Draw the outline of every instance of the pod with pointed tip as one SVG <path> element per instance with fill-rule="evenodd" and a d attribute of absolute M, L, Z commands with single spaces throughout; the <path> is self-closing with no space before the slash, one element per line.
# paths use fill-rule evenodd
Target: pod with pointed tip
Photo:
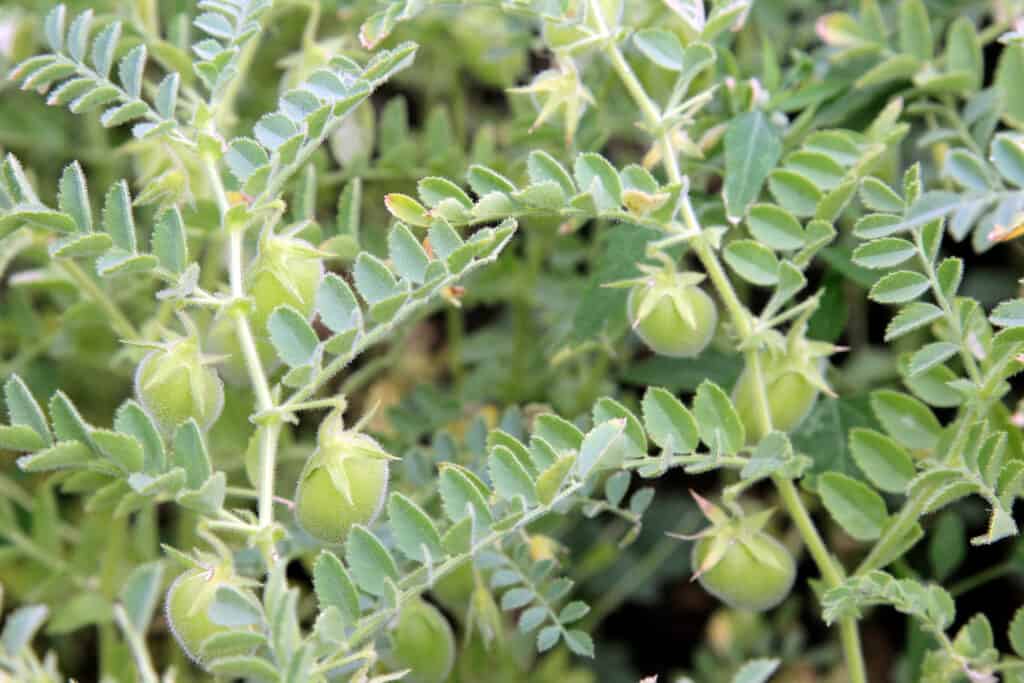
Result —
<path fill-rule="evenodd" d="M 196 342 L 189 337 L 152 351 L 143 358 L 136 371 L 134 381 L 137 400 L 165 433 L 171 433 L 177 426 L 191 418 L 203 429 L 209 428 L 219 418 L 224 402 L 223 385 L 216 371 L 205 363 Z"/>
<path fill-rule="evenodd" d="M 650 349 L 661 355 L 673 357 L 691 357 L 697 355 L 706 348 L 714 333 L 718 318 L 717 308 L 710 296 L 692 282 L 692 274 L 684 273 L 661 277 L 657 277 L 653 283 L 635 285 L 630 291 L 627 303 L 628 316 L 635 333 Z"/>
<path fill-rule="evenodd" d="M 307 462 L 299 478 L 295 496 L 295 513 L 297 522 L 311 536 L 325 543 L 335 544 L 343 542 L 355 524 L 370 524 L 379 512 L 387 495 L 389 469 L 387 455 L 373 438 L 358 432 L 344 430 L 334 416 L 329 416 L 320 430 L 317 449 Z"/>
<path fill-rule="evenodd" d="M 398 669 L 408 669 L 409 673 L 403 680 L 413 683 L 442 683 L 447 680 L 455 661 L 455 638 L 449 622 L 436 607 L 420 599 L 414 599 L 402 606 L 396 627 L 392 634 L 392 654 Z"/>
<path fill-rule="evenodd" d="M 230 627 L 217 624 L 210 619 L 208 610 L 214 599 L 217 587 L 228 582 L 232 579 L 230 569 L 220 567 L 211 570 L 200 568 L 190 569 L 177 577 L 168 591 L 165 602 L 165 615 L 172 632 L 179 645 L 192 660 L 199 664 L 203 664 L 199 654 L 202 643 L 211 636 L 230 630 Z"/>
<path fill-rule="evenodd" d="M 766 533 L 758 531 L 744 535 L 732 542 L 714 565 L 699 573 L 697 578 L 704 589 L 733 608 L 754 611 L 763 611 L 778 605 L 791 591 L 796 575 L 794 560 L 789 552 L 778 540 Z M 715 538 L 711 535 L 699 539 L 693 546 L 691 560 L 694 571 L 698 573 L 711 551 Z"/>
<path fill-rule="evenodd" d="M 760 364 L 773 430 L 788 432 L 799 426 L 812 409 L 819 395 L 819 390 L 808 378 L 807 373 L 816 373 L 820 376 L 821 361 L 806 363 L 780 352 L 764 350 L 760 352 Z M 749 368 L 745 368 L 734 387 L 732 397 L 738 414 L 745 427 L 748 443 L 756 444 L 766 435 L 757 411 L 757 387 L 754 375 Z"/>
<path fill-rule="evenodd" d="M 313 314 L 316 294 L 323 275 L 323 263 L 312 246 L 298 239 L 268 235 L 261 240 L 259 252 L 247 273 L 247 292 L 253 302 L 251 318 L 255 333 L 259 335 L 267 335 L 267 322 L 272 312 L 278 307 L 284 305 L 290 306 L 308 318 Z"/>

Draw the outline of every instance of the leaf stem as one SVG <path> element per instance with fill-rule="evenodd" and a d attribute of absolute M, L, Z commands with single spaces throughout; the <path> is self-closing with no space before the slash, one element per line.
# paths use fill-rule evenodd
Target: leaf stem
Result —
<path fill-rule="evenodd" d="M 102 309 L 109 319 L 114 330 L 121 338 L 127 341 L 138 341 L 142 339 L 134 326 L 115 303 L 110 295 L 103 291 L 91 277 L 76 263 L 70 259 L 58 259 L 57 262 L 65 272 L 80 289 Z"/>

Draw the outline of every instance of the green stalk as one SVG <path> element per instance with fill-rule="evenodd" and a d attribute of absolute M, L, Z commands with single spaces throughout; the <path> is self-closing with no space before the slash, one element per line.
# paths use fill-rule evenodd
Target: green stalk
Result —
<path fill-rule="evenodd" d="M 599 30 L 607 36 L 603 49 L 614 69 L 643 114 L 647 124 L 653 131 L 661 131 L 659 141 L 662 148 L 662 160 L 669 180 L 674 183 L 682 181 L 682 176 L 670 138 L 663 128 L 660 110 L 644 89 L 616 43 L 612 40 L 597 0 L 591 0 L 590 7 L 596 18 Z M 687 227 L 698 237 L 692 241 L 693 249 L 726 308 L 741 341 L 745 341 L 752 329 L 750 314 L 740 301 L 715 252 L 700 235 L 701 228 L 687 196 L 683 200 L 682 214 Z M 830 554 L 792 482 L 773 476 L 773 482 L 786 509 L 793 521 L 827 585 L 833 587 L 841 584 L 844 574 L 842 567 Z M 868 683 L 856 619 L 846 618 L 839 622 L 840 637 L 850 683 Z M 759 359 L 755 351 L 746 353 L 746 360 L 756 381 L 756 392 L 758 417 L 767 433 L 771 427 L 771 419 Z"/>
<path fill-rule="evenodd" d="M 265 371 L 262 365 L 245 310 L 239 306 L 232 308 L 232 315 L 249 378 L 256 395 L 258 411 L 266 415 L 266 420 L 261 427 L 258 512 L 260 526 L 265 528 L 273 524 L 274 479 L 277 445 L 281 427 L 281 416 L 273 412 L 275 405 Z M 243 241 L 244 233 L 242 229 L 233 229 L 229 234 L 229 277 L 232 296 L 237 302 L 245 298 L 242 263 L 243 259 Z M 206 160 L 205 169 L 219 209 L 222 219 L 230 208 L 219 172 L 211 160 Z"/>

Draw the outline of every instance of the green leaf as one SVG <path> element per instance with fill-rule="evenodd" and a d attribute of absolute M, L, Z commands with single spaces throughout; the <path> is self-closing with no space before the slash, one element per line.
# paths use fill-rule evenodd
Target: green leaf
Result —
<path fill-rule="evenodd" d="M 966 527 L 959 514 L 954 510 L 947 510 L 939 515 L 935 524 L 930 531 L 928 550 L 929 561 L 935 578 L 940 581 L 945 581 L 961 566 L 966 557 L 967 542 Z"/>
<path fill-rule="evenodd" d="M 27 472 L 38 472 L 77 467 L 92 462 L 95 458 L 94 454 L 85 444 L 75 441 L 59 442 L 46 449 L 33 454 L 20 457 L 17 462 L 19 468 Z"/>
<path fill-rule="evenodd" d="M 754 238 L 772 248 L 781 251 L 795 250 L 805 246 L 805 236 L 799 221 L 789 212 L 778 206 L 770 204 L 757 204 L 750 207 L 747 218 L 747 225 Z"/>
<path fill-rule="evenodd" d="M 507 500 L 512 500 L 519 497 L 528 505 L 535 505 L 537 501 L 536 483 L 520 459 L 507 447 L 500 445 L 492 448 L 488 460 L 488 471 L 495 490 L 500 497 Z"/>
<path fill-rule="evenodd" d="M 390 269 L 381 261 L 367 252 L 362 252 L 357 259 L 353 273 L 356 288 L 365 300 L 371 305 L 390 298 L 402 291 Z"/>
<path fill-rule="evenodd" d="M 0 449 L 27 452 L 36 451 L 45 448 L 47 444 L 39 434 L 28 425 L 0 425 Z"/>
<path fill-rule="evenodd" d="M 11 611 L 6 617 L 3 629 L 0 633 L 0 644 L 5 652 L 15 656 L 22 654 L 22 650 L 27 647 L 48 616 L 48 608 L 44 605 L 27 605 Z M 63 5 L 58 7 L 63 17 Z"/>
<path fill-rule="evenodd" d="M 729 243 L 724 252 L 724 259 L 742 278 L 754 284 L 762 286 L 772 286 L 778 282 L 779 261 L 771 250 L 752 240 L 737 240 Z"/>
<path fill-rule="evenodd" d="M 118 72 L 120 80 L 127 94 L 134 99 L 140 97 L 147 53 L 145 44 L 140 44 L 128 52 L 121 60 L 118 65 Z"/>
<path fill-rule="evenodd" d="M 414 199 L 406 195 L 397 193 L 391 193 L 385 196 L 385 205 L 388 211 L 397 219 L 407 224 L 422 227 L 427 227 L 431 225 L 430 217 L 425 208 Z"/>
<path fill-rule="evenodd" d="M 1017 609 L 1010 624 L 1008 631 L 1008 638 L 1014 652 L 1020 657 L 1024 657 L 1024 606 Z"/>
<path fill-rule="evenodd" d="M 322 321 L 332 332 L 339 333 L 355 328 L 359 328 L 362 323 L 362 312 L 353 292 L 345 280 L 333 273 L 328 273 L 321 282 L 316 297 L 316 306 Z"/>
<path fill-rule="evenodd" d="M 990 322 L 995 326 L 1007 328 L 1015 328 L 1024 326 L 1024 299 L 1014 299 L 1001 302 L 992 312 L 989 317 Z"/>
<path fill-rule="evenodd" d="M 189 419 L 177 428 L 173 437 L 173 452 L 172 465 L 180 467 L 186 472 L 186 484 L 189 489 L 198 490 L 212 476 L 212 468 L 206 446 L 200 430 L 194 419 Z"/>
<path fill-rule="evenodd" d="M 161 81 L 158 87 L 156 95 L 154 99 L 154 105 L 157 112 L 161 116 L 166 119 L 174 119 L 180 81 L 180 76 L 176 73 L 168 73 Z"/>
<path fill-rule="evenodd" d="M 934 52 L 933 37 L 928 12 L 922 0 L 901 0 L 899 11 L 899 41 L 900 51 L 924 61 L 930 60 Z"/>
<path fill-rule="evenodd" d="M 756 659 L 747 662 L 737 672 L 732 679 L 732 683 L 765 683 L 769 680 L 779 667 L 780 663 L 780 659 Z"/>
<path fill-rule="evenodd" d="M 995 167 L 1005 180 L 1018 187 L 1024 188 L 1024 140 L 1021 136 L 1008 133 L 1001 133 L 994 138 L 991 147 L 990 157 Z"/>
<path fill-rule="evenodd" d="M 877 488 L 890 493 L 904 493 L 909 483 L 916 473 L 912 459 L 905 449 L 894 440 L 874 430 L 862 428 L 851 429 L 849 446 L 854 460 L 867 477 Z"/>
<path fill-rule="evenodd" d="M 934 414 L 921 402 L 906 394 L 890 390 L 879 390 L 871 394 L 871 406 L 876 416 L 888 434 L 901 444 L 912 449 L 931 449 L 936 446 L 941 430 L 941 426 Z"/>
<path fill-rule="evenodd" d="M 89 445 L 92 428 L 83 419 L 77 409 L 67 396 L 61 391 L 57 391 L 51 399 L 49 409 L 54 435 L 58 441 L 80 441 Z"/>
<path fill-rule="evenodd" d="M 902 264 L 917 253 L 917 247 L 909 241 L 899 238 L 889 237 L 874 240 L 858 246 L 853 253 L 853 260 L 856 264 L 866 268 L 875 269 L 887 269 Z"/>
<path fill-rule="evenodd" d="M 397 223 L 388 235 L 388 248 L 391 261 L 395 270 L 400 276 L 420 285 L 424 280 L 429 261 L 428 256 L 420 244 L 405 225 L 401 223 Z"/>
<path fill-rule="evenodd" d="M 963 274 L 963 261 L 957 257 L 947 257 L 941 262 L 936 270 L 936 278 L 940 290 L 947 300 L 953 300 L 959 289 Z"/>
<path fill-rule="evenodd" d="M 822 198 L 822 193 L 814 183 L 806 176 L 790 169 L 778 169 L 770 173 L 768 180 L 771 193 L 780 204 L 797 216 L 814 216 L 819 202 Z"/>
<path fill-rule="evenodd" d="M 121 180 L 108 190 L 102 213 L 104 231 L 109 234 L 114 245 L 130 253 L 134 253 L 136 249 L 136 241 L 135 226 L 131 208 L 131 199 L 126 181 Z"/>
<path fill-rule="evenodd" d="M 933 304 L 924 302 L 913 302 L 902 308 L 887 326 L 885 336 L 887 342 L 897 338 L 931 323 L 939 319 L 944 315 L 941 309 Z"/>
<path fill-rule="evenodd" d="M 129 623 L 138 635 L 146 634 L 162 594 L 163 561 L 155 561 L 137 566 L 124 582 L 119 591 L 119 598 L 124 607 Z"/>
<path fill-rule="evenodd" d="M 879 495 L 863 483 L 840 473 L 827 472 L 818 477 L 818 491 L 826 508 L 832 516 L 850 536 L 861 541 L 869 541 L 879 538 L 888 518 L 885 502 Z"/>
<path fill-rule="evenodd" d="M 43 440 L 46 445 L 51 445 L 53 441 L 46 419 L 39 405 L 22 379 L 16 374 L 9 378 L 4 386 L 4 390 L 8 413 L 9 421 L 12 425 L 24 425 L 30 427 Z"/>
<path fill-rule="evenodd" d="M 265 149 L 254 140 L 245 137 L 233 139 L 224 155 L 224 160 L 230 171 L 240 183 L 244 183 L 259 169 L 269 164 L 269 158 Z"/>
<path fill-rule="evenodd" d="M 531 184 L 538 184 L 548 182 L 555 182 L 562 190 L 565 196 L 570 197 L 576 194 L 577 190 L 570 175 L 562 165 L 554 157 L 542 150 L 534 150 L 529 154 L 527 166 L 528 174 Z"/>
<path fill-rule="evenodd" d="M 240 589 L 228 584 L 221 584 L 215 591 L 213 600 L 207 612 L 209 619 L 216 624 L 233 628 L 244 627 L 262 623 L 263 615 L 258 602 L 252 597 Z"/>
<path fill-rule="evenodd" d="M 594 153 L 585 153 L 579 155 L 576 159 L 574 170 L 575 179 L 582 191 L 591 193 L 599 211 L 606 211 L 618 208 L 622 203 L 622 187 L 620 178 L 614 167 L 601 155 Z"/>
<path fill-rule="evenodd" d="M 399 579 L 398 570 L 394 560 L 380 540 L 362 525 L 356 525 L 351 530 L 345 544 L 346 561 L 357 584 L 366 591 L 377 596 L 386 596 L 389 591 L 389 583 L 397 583 Z"/>
<path fill-rule="evenodd" d="M 226 679 L 239 679 L 267 681 L 279 681 L 278 670 L 267 660 L 252 655 L 234 655 L 215 659 L 207 665 L 211 673 Z"/>
<path fill-rule="evenodd" d="M 48 45 L 52 51 L 58 53 L 62 52 L 64 42 L 66 15 L 66 7 L 62 4 L 57 4 L 46 16 L 44 23 L 44 31 Z M 20 648 L 20 646 L 16 648 L 7 648 L 7 652 L 17 652 Z"/>
<path fill-rule="evenodd" d="M 895 214 L 902 214 L 905 208 L 904 202 L 900 196 L 881 180 L 873 177 L 863 179 L 860 189 L 860 199 L 870 209 L 874 211 Z"/>
<path fill-rule="evenodd" d="M 941 364 L 958 353 L 960 347 L 949 342 L 934 342 L 924 346 L 913 354 L 910 360 L 908 368 L 908 375 L 912 377 L 921 374 L 934 367 Z"/>
<path fill-rule="evenodd" d="M 626 419 L 619 419 L 597 425 L 587 433 L 579 447 L 579 454 L 576 460 L 576 473 L 582 479 L 597 470 L 615 466 L 620 463 L 624 452 L 622 439 L 626 425 Z"/>
<path fill-rule="evenodd" d="M 410 559 L 423 564 L 429 563 L 437 565 L 444 555 L 439 534 L 430 517 L 413 501 L 399 492 L 393 492 L 389 498 L 387 507 L 390 527 L 394 536 L 395 544 L 401 552 Z"/>
<path fill-rule="evenodd" d="M 651 439 L 660 447 L 675 453 L 692 453 L 698 444 L 698 426 L 693 416 L 681 402 L 667 390 L 657 387 L 648 387 L 642 401 L 642 408 L 645 425 Z"/>
<path fill-rule="evenodd" d="M 309 364 L 313 359 L 319 344 L 319 339 L 316 333 L 303 315 L 290 306 L 285 305 L 276 307 L 267 321 L 267 328 L 271 341 L 278 356 L 290 367 L 297 367 Z"/>
<path fill-rule="evenodd" d="M 481 198 L 493 193 L 508 194 L 515 192 L 516 188 L 515 184 L 504 176 L 490 168 L 474 163 L 467 172 L 467 181 L 474 192 Z"/>
<path fill-rule="evenodd" d="M 349 574 L 335 554 L 328 550 L 322 550 L 313 566 L 313 578 L 314 588 L 321 612 L 326 611 L 330 606 L 336 608 L 349 624 L 354 623 L 359 617 L 360 611 L 358 594 Z"/>
<path fill-rule="evenodd" d="M 965 189 L 983 192 L 992 190 L 993 180 L 990 176 L 985 162 L 969 151 L 957 148 L 946 155 L 943 170 L 944 174 L 952 179 Z"/>
<path fill-rule="evenodd" d="M 166 458 L 163 441 L 155 424 L 146 412 L 134 400 L 127 400 L 119 407 L 115 415 L 114 424 L 116 430 L 132 436 L 142 444 L 144 455 L 144 471 L 150 474 L 157 474 L 163 472 L 166 467 Z"/>
<path fill-rule="evenodd" d="M 945 55 L 947 68 L 953 72 L 963 72 L 969 74 L 970 80 L 967 85 L 967 90 L 977 90 L 981 85 L 984 74 L 984 62 L 981 43 L 973 22 L 967 16 L 959 16 L 950 26 L 947 34 Z"/>
<path fill-rule="evenodd" d="M 492 517 L 486 498 L 487 490 L 471 472 L 457 465 L 446 463 L 442 466 L 439 481 L 439 490 L 446 515 L 453 521 L 457 522 L 467 517 L 472 513 L 477 523 L 489 523 Z"/>
<path fill-rule="evenodd" d="M 753 111 L 740 115 L 729 122 L 725 135 L 725 175 L 724 200 L 729 220 L 734 223 L 739 222 L 750 204 L 756 200 L 767 176 L 781 156 L 782 146 L 780 137 L 763 112 Z"/>
<path fill-rule="evenodd" d="M 577 655 L 590 658 L 594 658 L 594 644 L 590 635 L 583 631 L 574 629 L 568 629 L 563 636 L 566 644 L 571 651 Z"/>
<path fill-rule="evenodd" d="M 85 233 L 92 231 L 92 215 L 85 178 L 79 163 L 75 161 L 65 167 L 59 182 L 58 205 L 62 212 L 70 215 L 78 227 L 78 232 Z"/>
<path fill-rule="evenodd" d="M 871 289 L 869 293 L 869 298 L 879 303 L 891 304 L 908 302 L 922 295 L 930 286 L 928 279 L 922 274 L 911 271 L 897 271 L 886 275 L 877 282 Z"/>
<path fill-rule="evenodd" d="M 542 653 L 550 649 L 556 645 L 561 637 L 562 633 L 562 629 L 558 626 L 549 626 L 544 628 L 538 633 L 537 640 L 537 648 L 538 652 Z"/>
<path fill-rule="evenodd" d="M 669 31 L 661 29 L 642 29 L 634 34 L 633 39 L 636 46 L 644 56 L 662 68 L 678 72 L 682 70 L 684 63 L 684 53 L 683 48 L 675 34 Z"/>
<path fill-rule="evenodd" d="M 188 263 L 187 243 L 184 222 L 176 206 L 160 214 L 153 232 L 152 243 L 152 249 L 160 264 L 163 268 L 174 274 L 183 274 Z"/>
<path fill-rule="evenodd" d="M 697 423 L 701 440 L 716 454 L 734 454 L 742 448 L 746 437 L 743 425 L 730 399 L 720 387 L 709 380 L 704 380 L 697 389 L 693 405 L 693 413 Z"/>
<path fill-rule="evenodd" d="M 420 180 L 417 185 L 420 198 L 428 207 L 434 208 L 447 199 L 453 199 L 465 209 L 471 208 L 473 203 L 469 196 L 459 187 L 447 179 L 439 177 L 427 177 Z"/>

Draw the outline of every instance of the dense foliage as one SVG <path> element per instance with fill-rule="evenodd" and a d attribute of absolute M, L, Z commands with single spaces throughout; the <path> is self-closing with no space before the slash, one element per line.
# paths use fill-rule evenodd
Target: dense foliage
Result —
<path fill-rule="evenodd" d="M 804 0 L 487 0 L 467 4 L 429 0 L 97 0 L 64 4 L 18 0 L 0 9 L 0 277 L 0 363 L 8 421 L 0 427 L 0 450 L 10 455 L 0 474 L 0 681 L 202 681 L 635 681 L 655 674 L 674 681 L 1024 681 L 1024 555 L 1013 505 L 1024 493 L 1024 406 L 1013 378 L 1024 366 L 1024 299 L 1020 298 L 1024 212 L 1024 1 L 873 0 L 821 3 Z"/>

